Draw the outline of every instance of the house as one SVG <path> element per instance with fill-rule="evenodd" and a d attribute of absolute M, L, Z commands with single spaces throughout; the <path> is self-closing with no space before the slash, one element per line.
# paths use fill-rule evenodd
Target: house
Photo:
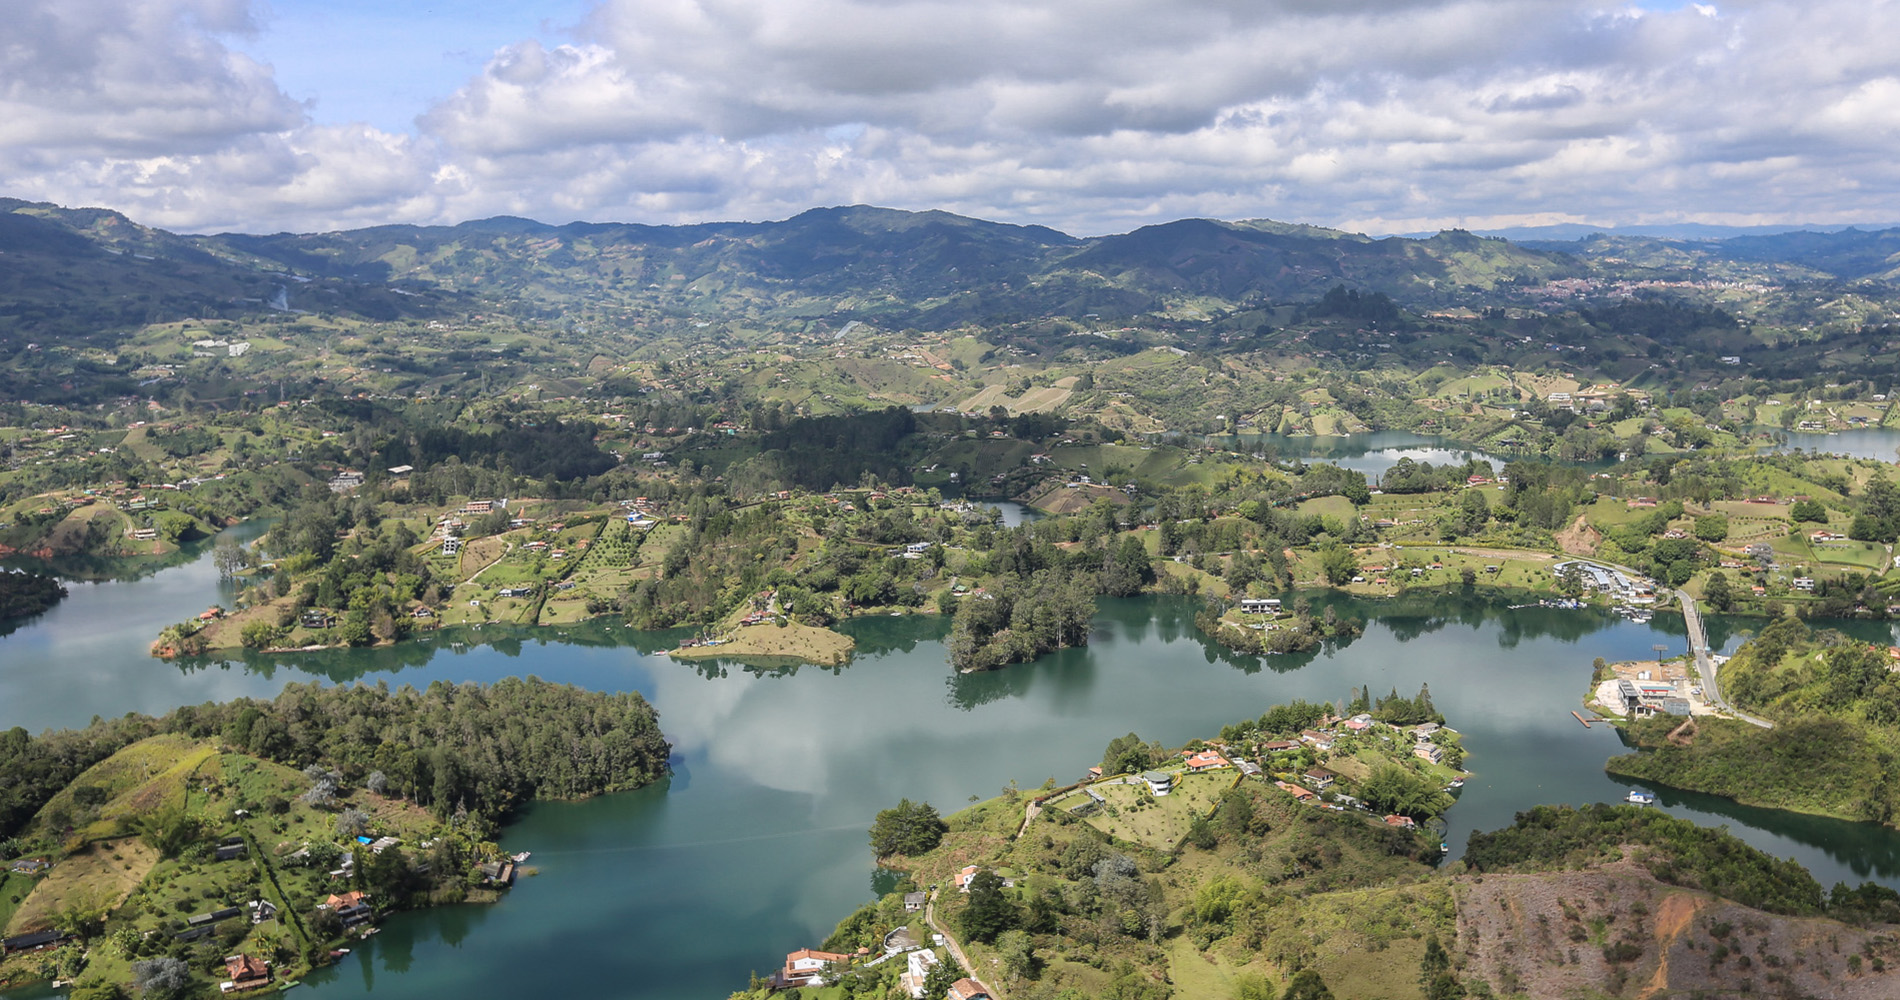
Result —
<path fill-rule="evenodd" d="M 811 949 L 801 949 L 787 955 L 783 968 L 773 977 L 775 987 L 780 989 L 823 985 L 824 973 L 830 965 L 849 963 L 851 955 L 819 951 Z"/>
<path fill-rule="evenodd" d="M 8 955 L 39 950 L 56 945 L 66 938 L 65 932 L 54 929 L 49 929 L 0 940 L 0 955 Z"/>
<path fill-rule="evenodd" d="M 1415 726 L 1411 731 L 1416 741 L 1422 742 L 1427 740 L 1441 728 L 1439 724 L 1427 722 Z"/>
<path fill-rule="evenodd" d="M 219 845 L 214 852 L 214 860 L 220 862 L 245 858 L 249 852 L 247 847 L 241 840 L 236 843 L 227 843 Z"/>
<path fill-rule="evenodd" d="M 1097 765 L 1089 768 L 1085 776 L 1085 780 L 1095 780 L 1103 777 L 1103 770 L 1101 766 Z"/>
<path fill-rule="evenodd" d="M 254 900 L 248 904 L 251 911 L 251 920 L 254 925 L 270 920 L 275 919 L 279 911 L 276 905 L 267 900 Z"/>
<path fill-rule="evenodd" d="M 1280 599 L 1267 599 L 1243 598 L 1240 602 L 1240 611 L 1247 613 L 1278 613 L 1281 609 L 1282 603 Z"/>
<path fill-rule="evenodd" d="M 43 858 L 35 859 L 20 858 L 11 863 L 10 870 L 15 873 L 30 875 L 35 875 L 50 869 L 50 863 Z"/>
<path fill-rule="evenodd" d="M 1263 769 L 1260 765 L 1242 759 L 1236 758 L 1233 763 L 1243 776 L 1256 776 L 1263 773 Z"/>
<path fill-rule="evenodd" d="M 1413 749 L 1413 756 L 1433 764 L 1441 764 L 1443 759 L 1443 749 L 1437 745 L 1427 742 L 1422 742 L 1415 745 Z"/>
<path fill-rule="evenodd" d="M 1189 772 L 1194 773 L 1231 766 L 1230 762 L 1213 750 L 1204 750 L 1188 757 L 1186 762 Z"/>
<path fill-rule="evenodd" d="M 1274 785 L 1294 796 L 1297 801 L 1304 802 L 1311 802 L 1317 799 L 1317 795 L 1309 789 L 1283 781 L 1276 781 Z"/>
<path fill-rule="evenodd" d="M 1266 743 L 1261 745 L 1260 752 L 1264 754 L 1269 754 L 1293 750 L 1299 748 L 1299 743 L 1294 741 L 1280 740 Z"/>
<path fill-rule="evenodd" d="M 1809 577 L 1794 577 L 1791 582 L 1793 589 L 1806 592 L 1812 592 L 1815 587 L 1815 582 L 1813 578 Z"/>
<path fill-rule="evenodd" d="M 1810 536 L 1811 541 L 1820 543 L 1839 542 L 1847 540 L 1847 536 L 1841 533 L 1825 530 L 1812 532 Z"/>
<path fill-rule="evenodd" d="M 512 885 L 516 874 L 515 865 L 509 861 L 491 861 L 476 866 L 486 882 L 502 885 Z"/>
<path fill-rule="evenodd" d="M 1407 829 L 1414 829 L 1418 826 L 1416 822 L 1412 817 L 1393 814 L 1385 816 L 1384 821 L 1387 825 L 1398 828 Z"/>
<path fill-rule="evenodd" d="M 1330 750 L 1333 745 L 1333 738 L 1331 734 L 1314 730 L 1304 730 L 1301 734 L 1301 741 L 1311 744 L 1316 750 L 1325 751 Z"/>
<path fill-rule="evenodd" d="M 1166 771 L 1145 771 L 1142 776 L 1152 794 L 1157 797 L 1166 796 L 1172 789 L 1173 775 Z"/>
<path fill-rule="evenodd" d="M 1336 779 L 1335 773 L 1320 767 L 1314 767 L 1304 772 L 1304 777 L 1310 781 L 1314 790 L 1323 790 L 1333 784 Z"/>
<path fill-rule="evenodd" d="M 916 912 L 921 910 L 926 906 L 927 897 L 924 892 L 911 892 L 905 894 L 904 901 L 905 912 Z"/>
<path fill-rule="evenodd" d="M 1354 716 L 1343 723 L 1346 728 L 1356 733 L 1361 733 L 1367 731 L 1373 726 L 1373 719 L 1368 715 L 1363 713 Z"/>
<path fill-rule="evenodd" d="M 924 984 L 932 969 L 941 962 L 933 950 L 921 949 L 909 953 L 907 957 L 907 971 L 899 978 L 899 984 L 914 1000 L 921 1000 L 924 996 Z"/>
<path fill-rule="evenodd" d="M 338 910 L 362 904 L 367 900 L 368 896 L 365 892 L 354 890 L 346 893 L 338 894 L 332 894 L 328 896 L 322 906 Z"/>
<path fill-rule="evenodd" d="M 947 994 L 948 1000 L 989 1000 L 990 994 L 979 984 L 968 978 L 958 980 L 952 985 Z"/>
<path fill-rule="evenodd" d="M 955 879 L 955 883 L 959 891 L 968 893 L 970 884 L 980 869 L 974 864 L 961 869 Z"/>
<path fill-rule="evenodd" d="M 270 978 L 269 963 L 261 959 L 240 954 L 227 957 L 225 961 L 226 971 L 229 981 L 221 987 L 227 992 L 244 989 L 267 983 Z"/>

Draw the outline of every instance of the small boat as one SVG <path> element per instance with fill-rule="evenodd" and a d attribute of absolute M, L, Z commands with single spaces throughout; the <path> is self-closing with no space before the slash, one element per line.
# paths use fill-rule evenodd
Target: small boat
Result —
<path fill-rule="evenodd" d="M 277 988 L 280 992 L 289 990 L 302 984 L 300 980 L 287 980 L 279 984 Z"/>
<path fill-rule="evenodd" d="M 518 864 L 525 862 L 531 857 L 531 852 L 523 851 L 512 856 L 512 860 Z"/>
<path fill-rule="evenodd" d="M 1464 784 L 1464 779 L 1460 778 L 1455 778 L 1450 781 L 1447 787 L 1450 789 L 1461 789 Z"/>
<path fill-rule="evenodd" d="M 1654 804 L 1656 798 L 1655 794 L 1633 790 L 1627 795 L 1627 801 L 1632 804 L 1647 806 Z"/>

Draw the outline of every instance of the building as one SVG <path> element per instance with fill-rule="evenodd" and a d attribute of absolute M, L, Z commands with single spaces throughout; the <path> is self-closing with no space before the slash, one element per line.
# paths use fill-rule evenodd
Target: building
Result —
<path fill-rule="evenodd" d="M 922 910 L 925 906 L 927 899 L 925 892 L 911 892 L 904 895 L 904 907 L 906 912 L 916 912 Z"/>
<path fill-rule="evenodd" d="M 1309 789 L 1283 781 L 1276 780 L 1274 785 L 1294 796 L 1297 801 L 1304 802 L 1311 802 L 1317 799 L 1317 795 Z"/>
<path fill-rule="evenodd" d="M 1304 772 L 1304 777 L 1310 781 L 1314 790 L 1323 790 L 1333 784 L 1336 779 L 1335 773 L 1321 767 L 1314 767 Z"/>
<path fill-rule="evenodd" d="M 1280 599 L 1265 599 L 1243 598 L 1240 602 L 1240 611 L 1247 613 L 1278 613 L 1281 609 L 1282 603 Z"/>
<path fill-rule="evenodd" d="M 1158 797 L 1166 796 L 1172 789 L 1173 775 L 1166 771 L 1145 771 L 1142 776 L 1152 794 Z"/>
<path fill-rule="evenodd" d="M 66 938 L 65 932 L 54 929 L 49 929 L 0 940 L 0 954 L 10 955 L 18 953 L 36 951 L 56 945 Z"/>
<path fill-rule="evenodd" d="M 1312 745 L 1317 751 L 1329 751 L 1333 745 L 1333 738 L 1331 734 L 1314 730 L 1306 730 L 1301 733 L 1301 740 Z"/>
<path fill-rule="evenodd" d="M 774 986 L 781 989 L 823 985 L 825 973 L 830 966 L 848 963 L 851 956 L 845 954 L 824 952 L 811 949 L 802 949 L 788 954 L 781 970 L 773 976 Z"/>
<path fill-rule="evenodd" d="M 909 953 L 907 957 L 907 971 L 900 977 L 899 984 L 911 997 L 920 1000 L 924 997 L 924 985 L 931 971 L 940 961 L 934 951 L 921 949 Z"/>
<path fill-rule="evenodd" d="M 1413 755 L 1432 764 L 1440 764 L 1443 760 L 1443 749 L 1437 745 L 1427 742 L 1416 743 L 1413 749 Z"/>
<path fill-rule="evenodd" d="M 947 994 L 948 1000 L 990 1000 L 990 994 L 979 984 L 970 978 L 964 978 L 956 981 L 951 987 Z"/>
<path fill-rule="evenodd" d="M 1384 821 L 1387 825 L 1399 828 L 1408 829 L 1415 829 L 1417 825 L 1416 821 L 1412 817 L 1393 814 L 1385 816 Z"/>
<path fill-rule="evenodd" d="M 1186 763 L 1189 771 L 1194 773 L 1231 766 L 1229 761 L 1213 750 L 1204 750 L 1187 757 Z"/>
<path fill-rule="evenodd" d="M 262 985 L 270 980 L 269 963 L 261 959 L 240 954 L 227 957 L 225 963 L 226 971 L 229 981 L 220 987 L 225 991 L 240 990 Z"/>

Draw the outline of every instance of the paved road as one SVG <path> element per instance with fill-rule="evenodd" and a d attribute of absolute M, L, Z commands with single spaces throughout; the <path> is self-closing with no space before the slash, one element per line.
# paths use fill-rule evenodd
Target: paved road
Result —
<path fill-rule="evenodd" d="M 1722 696 L 1719 686 L 1718 670 L 1711 657 L 1702 616 L 1693 597 L 1683 590 L 1676 590 L 1675 594 L 1680 602 L 1688 628 L 1695 667 L 1702 683 L 1703 690 L 1707 700 L 1724 712 L 1742 720 L 1764 728 L 1773 728 L 1773 723 L 1737 710 Z"/>
<path fill-rule="evenodd" d="M 934 906 L 937 895 L 943 890 L 933 890 L 925 909 L 925 920 L 933 932 L 942 936 L 951 955 L 978 985 L 995 1000 L 1004 1000 L 1003 994 L 996 991 L 978 976 L 976 968 L 963 951 L 954 937 L 936 921 L 934 914 Z"/>

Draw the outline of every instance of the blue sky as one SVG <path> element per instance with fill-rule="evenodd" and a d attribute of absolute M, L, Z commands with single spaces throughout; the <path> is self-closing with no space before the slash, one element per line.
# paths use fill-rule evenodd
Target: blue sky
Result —
<path fill-rule="evenodd" d="M 1900 0 L 1739 0 L 1696 3 L 1581 0 L 675 0 L 541 0 L 430 5 L 310 0 L 8 0 L 9 42 L 0 48 L 0 195 L 117 208 L 141 221 L 183 231 L 339 229 L 393 222 L 450 223 L 491 215 L 657 223 L 783 218 L 813 206 L 857 203 L 932 209 L 1095 235 L 1183 217 L 1272 218 L 1378 233 L 1545 225 L 1877 223 L 1900 217 Z"/>
<path fill-rule="evenodd" d="M 414 117 L 476 76 L 497 50 L 532 37 L 557 45 L 592 5 L 584 0 L 482 0 L 439 4 L 350 0 L 277 0 L 258 7 L 259 32 L 229 36 L 230 46 L 272 66 L 278 85 L 296 99 L 312 101 L 311 118 L 329 124 L 364 122 L 390 132 L 414 132 Z"/>

